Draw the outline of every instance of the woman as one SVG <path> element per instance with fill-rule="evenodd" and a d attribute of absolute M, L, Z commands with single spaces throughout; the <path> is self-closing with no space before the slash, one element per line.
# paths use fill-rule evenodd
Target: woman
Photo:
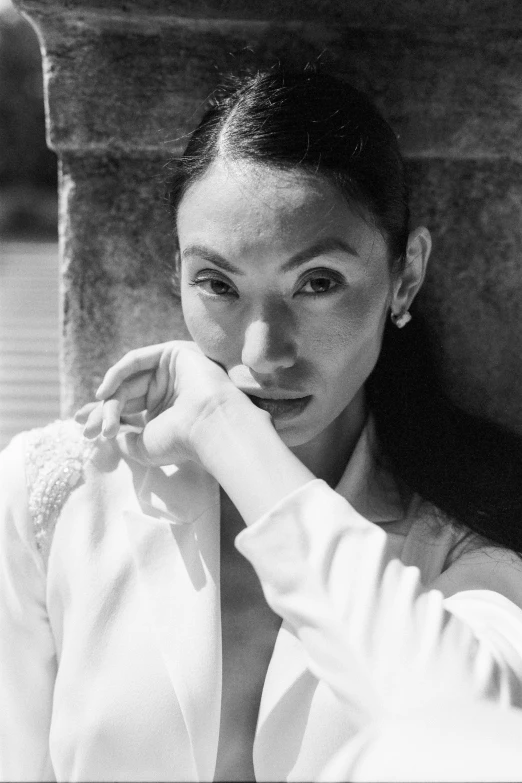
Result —
<path fill-rule="evenodd" d="M 423 279 L 430 250 L 430 233 L 423 227 L 410 231 L 404 170 L 393 132 L 363 95 L 335 79 L 310 73 L 294 76 L 274 72 L 253 77 L 223 92 L 195 131 L 172 176 L 171 199 L 178 236 L 183 313 L 194 343 L 172 342 L 132 353 L 110 371 L 98 394 L 109 401 L 83 412 L 88 437 L 107 435 L 89 446 L 71 422 L 16 438 L 4 454 L 0 608 L 3 722 L 0 767 L 3 779 L 133 780 L 316 779 L 347 742 L 354 748 L 368 725 L 385 718 L 400 718 L 446 693 L 454 699 L 484 698 L 522 706 L 522 579 L 517 550 L 521 549 L 520 446 L 516 439 L 456 412 L 436 390 L 417 316 L 408 326 L 409 310 Z M 146 412 L 137 428 L 117 434 L 120 416 Z M 492 481 L 495 460 L 481 449 L 493 443 L 504 464 Z M 261 700 L 255 739 L 249 717 Z"/>

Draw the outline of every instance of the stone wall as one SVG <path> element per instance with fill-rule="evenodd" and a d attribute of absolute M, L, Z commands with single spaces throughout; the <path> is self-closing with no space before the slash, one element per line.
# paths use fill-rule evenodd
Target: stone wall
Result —
<path fill-rule="evenodd" d="M 17 0 L 16 4 L 36 26 L 42 43 L 48 107 L 48 142 L 60 157 L 60 226 L 63 291 L 63 414 L 90 398 L 107 365 L 129 347 L 186 334 L 171 271 L 173 240 L 163 201 L 162 179 L 168 157 L 179 152 L 221 73 L 249 65 L 271 64 L 277 60 L 297 66 L 321 58 L 370 94 L 398 132 L 412 173 L 414 217 L 432 230 L 436 248 L 421 301 L 441 340 L 448 388 L 457 401 L 522 431 L 522 12 L 517 0 L 333 0 L 170 0 Z"/>

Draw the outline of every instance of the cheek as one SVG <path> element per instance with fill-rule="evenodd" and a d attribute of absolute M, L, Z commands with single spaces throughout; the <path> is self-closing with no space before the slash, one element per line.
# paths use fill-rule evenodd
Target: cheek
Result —
<path fill-rule="evenodd" d="M 345 298 L 320 319 L 317 321 L 313 330 L 308 332 L 306 340 L 308 354 L 326 383 L 326 387 L 335 395 L 336 390 L 341 389 L 350 394 L 364 383 L 374 366 L 379 354 L 387 309 L 386 297 L 366 297 L 362 296 Z"/>
<path fill-rule="evenodd" d="M 186 325 L 190 335 L 194 341 L 206 356 L 224 365 L 228 365 L 229 355 L 234 349 L 231 338 L 232 332 L 214 316 L 210 314 L 210 310 L 203 304 L 199 296 L 190 289 L 186 290 L 182 289 L 182 309 Z"/>
<path fill-rule="evenodd" d="M 342 386 L 362 383 L 373 368 L 379 352 L 386 311 L 386 294 L 377 295 L 375 289 L 350 292 L 320 313 L 300 306 L 295 313 L 296 335 L 302 371 L 323 379 L 323 384 L 333 390 L 331 383 L 338 379 L 343 381 Z M 228 368 L 238 363 L 241 352 L 242 318 L 236 310 L 233 314 L 224 304 L 222 312 L 218 307 L 208 307 L 191 287 L 182 285 L 182 307 L 187 328 L 193 340 L 208 357 Z"/>
<path fill-rule="evenodd" d="M 321 351 L 325 356 L 341 358 L 358 352 L 376 343 L 380 345 L 387 309 L 387 299 L 385 293 L 379 296 L 373 291 L 368 292 L 364 291 L 358 293 L 353 291 L 343 297 L 332 307 L 317 317 L 310 323 L 311 329 L 307 328 L 306 319 L 302 321 L 303 333 L 308 333 L 307 341 L 316 352 Z"/>

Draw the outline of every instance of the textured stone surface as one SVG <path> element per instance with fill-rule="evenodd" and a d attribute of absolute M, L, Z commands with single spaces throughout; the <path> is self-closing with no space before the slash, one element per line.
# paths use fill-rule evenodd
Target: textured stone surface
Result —
<path fill-rule="evenodd" d="M 106 369 L 126 351 L 131 348 L 169 339 L 187 338 L 174 277 L 174 243 L 171 224 L 164 202 L 163 161 L 118 159 L 85 156 L 63 160 L 61 176 L 61 239 L 63 294 L 63 385 L 65 412 L 72 413 L 78 405 L 90 400 Z"/>
<path fill-rule="evenodd" d="M 425 223 L 433 233 L 434 248 L 428 274 L 420 299 L 440 340 L 448 392 L 465 407 L 488 416 L 522 432 L 522 165 L 509 162 L 465 162 L 433 160 L 411 164 L 414 222 Z"/>
<path fill-rule="evenodd" d="M 522 35 L 509 29 L 494 37 L 489 30 L 411 29 L 366 29 L 329 27 L 324 24 L 223 22 L 219 23 L 142 21 L 135 18 L 132 26 L 95 16 L 80 23 L 71 16 L 56 16 L 42 23 L 48 58 L 48 91 L 50 110 L 50 143 L 56 151 L 97 150 L 126 154 L 180 152 L 186 136 L 201 113 L 203 105 L 223 74 L 235 69 L 269 66 L 279 61 L 296 67 L 319 60 L 369 93 L 398 131 L 405 154 L 413 156 L 474 157 L 516 157 L 522 162 Z"/>

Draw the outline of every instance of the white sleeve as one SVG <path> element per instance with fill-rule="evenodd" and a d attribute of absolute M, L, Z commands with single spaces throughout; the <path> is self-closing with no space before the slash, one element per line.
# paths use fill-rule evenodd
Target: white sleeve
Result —
<path fill-rule="evenodd" d="M 0 781 L 55 781 L 49 754 L 49 733 L 56 666 L 55 648 L 46 610 L 45 593 L 45 575 L 36 546 L 27 503 L 23 447 L 24 435 L 16 437 L 0 455 Z"/>
<path fill-rule="evenodd" d="M 315 676 L 327 683 L 346 704 L 360 728 L 380 720 L 411 715 L 433 703 L 486 697 L 502 703 L 522 704 L 522 610 L 508 598 L 493 591 L 495 561 L 485 583 L 487 587 L 482 596 L 462 591 L 448 600 L 440 589 L 426 589 L 421 583 L 418 568 L 402 564 L 387 551 L 388 538 L 382 529 L 360 516 L 346 500 L 318 479 L 293 492 L 236 538 L 236 547 L 254 565 L 270 607 L 293 626 L 307 653 L 309 668 Z M 454 586 L 459 590 L 458 564 L 453 565 Z M 521 569 L 514 572 L 519 582 L 522 578 Z M 481 584 L 476 570 L 474 586 Z"/>
<path fill-rule="evenodd" d="M 419 783 L 423 781 L 436 781 L 440 783 L 467 783 L 471 781 L 492 782 L 522 780 L 522 752 L 520 740 L 522 733 L 522 710 L 504 709 L 487 701 L 457 702 L 432 704 L 428 709 L 413 714 L 408 718 L 396 718 L 375 723 L 362 731 L 331 758 L 316 778 L 317 783 L 338 783 L 345 780 L 354 783 L 374 783 L 379 780 L 388 783 Z"/>

